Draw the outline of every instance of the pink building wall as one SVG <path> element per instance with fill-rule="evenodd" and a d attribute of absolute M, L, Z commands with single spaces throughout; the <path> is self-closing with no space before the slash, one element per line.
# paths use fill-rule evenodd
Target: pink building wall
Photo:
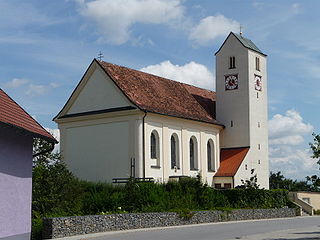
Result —
<path fill-rule="evenodd" d="M 33 136 L 23 134 L 15 128 L 9 128 L 0 125 L 0 239 L 13 240 L 29 240 L 31 232 L 31 214 L 32 192 L 32 146 Z"/>

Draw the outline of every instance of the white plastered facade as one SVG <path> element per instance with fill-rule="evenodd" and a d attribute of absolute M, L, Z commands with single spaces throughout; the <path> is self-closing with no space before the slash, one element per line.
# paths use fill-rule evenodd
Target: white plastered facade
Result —
<path fill-rule="evenodd" d="M 231 33 L 223 46 L 216 55 L 216 68 L 217 120 L 223 123 L 225 127 L 221 134 L 221 148 L 251 147 L 234 177 L 234 186 L 241 185 L 243 180 L 249 179 L 252 175 L 252 169 L 254 169 L 253 175 L 257 175 L 258 184 L 263 188 L 269 188 L 268 142 L 267 99 L 267 81 L 266 58 L 264 55 L 243 46 L 239 40 Z M 238 89 L 230 90 L 225 90 L 225 77 L 232 74 L 238 74 Z M 255 88 L 255 75 L 261 76 L 262 82 L 262 90 L 258 92 Z M 235 68 L 229 68 L 229 58 L 235 56 Z M 260 71 L 256 70 L 256 58 L 259 58 L 260 64 Z"/>
<path fill-rule="evenodd" d="M 104 181 L 111 182 L 113 178 L 127 178 L 132 176 L 131 159 L 135 159 L 135 177 L 152 177 L 158 182 L 163 182 L 175 177 L 188 176 L 195 177 L 200 174 L 204 182 L 213 185 L 213 177 L 219 166 L 220 153 L 219 136 L 222 126 L 179 118 L 144 112 L 137 109 L 108 112 L 96 114 L 83 114 L 88 112 L 134 106 L 115 85 L 111 79 L 100 68 L 97 64 L 93 63 L 90 67 L 60 115 L 69 115 L 70 117 L 56 119 L 61 133 L 60 146 L 62 156 L 70 170 L 79 178 L 91 181 Z M 170 140 L 172 135 L 176 136 L 179 168 L 171 168 L 171 157 Z M 159 147 L 157 159 L 152 159 L 150 149 L 150 136 L 153 131 L 157 133 Z M 195 139 L 196 149 L 196 170 L 190 170 L 190 163 L 189 144 L 190 138 Z M 207 157 L 207 144 L 209 140 L 213 143 L 213 169 L 209 171 Z M 96 90 L 97 88 L 106 91 L 111 91 L 111 94 L 99 94 Z"/>
<path fill-rule="evenodd" d="M 82 179 L 93 181 L 104 181 L 111 182 L 113 178 L 127 178 L 132 176 L 132 163 L 131 159 L 135 159 L 134 177 L 151 177 L 160 182 L 165 182 L 172 178 L 182 176 L 190 176 L 194 177 L 200 174 L 204 182 L 212 186 L 216 184 L 231 184 L 231 188 L 242 184 L 241 180 L 251 178 L 251 169 L 255 170 L 260 187 L 268 188 L 269 184 L 267 114 L 267 84 L 266 59 L 264 55 L 244 47 L 231 33 L 216 56 L 216 110 L 217 120 L 226 127 L 217 125 L 141 111 L 130 101 L 94 60 L 90 66 L 79 84 L 63 109 L 55 120 L 58 124 L 61 134 L 61 153 L 68 166 L 75 175 Z M 220 165 L 220 148 L 237 148 L 239 147 L 250 147 L 248 153 L 234 176 L 214 177 Z M 229 74 L 238 74 L 239 88 L 231 91 L 225 91 L 225 76 Z M 179 162 L 175 168 L 171 166 L 171 139 L 173 135 L 177 142 L 177 158 Z M 190 165 L 190 138 L 194 139 L 196 162 L 193 170 Z M 157 158 L 151 158 L 151 133 L 155 133 L 157 140 Z M 214 162 L 212 170 L 208 170 L 208 155 L 207 146 L 209 140 L 212 144 L 213 152 L 212 158 Z M 254 78 L 255 74 L 262 76 L 262 91 L 256 91 L 254 87 Z M 236 68 L 228 69 L 230 56 L 235 56 L 236 62 Z M 258 56 L 260 60 L 260 71 L 255 70 L 255 60 Z M 70 116 L 60 118 L 58 116 Z"/>
<path fill-rule="evenodd" d="M 219 139 L 219 133 L 222 127 L 204 123 L 156 114 L 149 113 L 145 119 L 145 146 L 146 144 L 145 153 L 146 159 L 145 163 L 146 169 L 146 177 L 152 177 L 161 182 L 163 181 L 167 181 L 171 178 L 182 176 L 188 176 L 195 177 L 199 174 L 201 176 L 203 181 L 211 186 L 213 185 L 213 177 L 219 167 L 220 152 Z M 155 166 L 156 160 L 151 158 L 150 149 L 150 136 L 153 131 L 157 131 L 159 136 L 160 148 L 160 152 L 159 156 L 160 162 L 160 166 Z M 170 140 L 172 135 L 176 135 L 178 142 L 178 154 L 179 168 L 172 168 L 170 158 L 171 160 L 171 149 Z M 190 169 L 190 146 L 189 142 L 192 137 L 195 141 L 196 147 L 195 155 L 196 163 L 195 162 L 196 169 Z M 211 140 L 213 144 L 213 168 L 209 171 L 208 167 L 207 144 Z"/>

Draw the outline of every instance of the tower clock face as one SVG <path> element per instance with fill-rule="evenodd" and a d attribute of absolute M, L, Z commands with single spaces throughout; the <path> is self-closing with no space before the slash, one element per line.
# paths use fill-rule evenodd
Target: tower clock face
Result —
<path fill-rule="evenodd" d="M 225 76 L 225 90 L 231 90 L 238 89 L 238 75 L 236 74 L 232 75 L 229 75 Z"/>
<path fill-rule="evenodd" d="M 261 76 L 257 75 L 256 74 L 254 78 L 255 86 L 255 90 L 260 91 L 262 91 L 262 83 Z"/>

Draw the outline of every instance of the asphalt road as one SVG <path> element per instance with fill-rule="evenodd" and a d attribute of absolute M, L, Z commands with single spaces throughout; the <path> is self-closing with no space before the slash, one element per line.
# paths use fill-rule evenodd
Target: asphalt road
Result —
<path fill-rule="evenodd" d="M 255 220 L 234 222 L 218 223 L 195 225 L 173 227 L 135 230 L 112 232 L 86 235 L 76 237 L 64 238 L 64 240 L 136 240 L 232 240 L 236 239 L 249 240 L 287 240 L 291 239 L 300 240 L 313 240 L 320 239 L 320 216 L 315 216 L 313 217 L 300 217 L 283 219 L 261 220 Z"/>

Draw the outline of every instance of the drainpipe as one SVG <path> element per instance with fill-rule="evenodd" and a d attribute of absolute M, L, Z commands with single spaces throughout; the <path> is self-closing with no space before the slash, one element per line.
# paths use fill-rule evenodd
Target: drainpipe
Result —
<path fill-rule="evenodd" d="M 147 112 L 145 111 L 144 110 L 144 115 L 142 119 L 142 146 L 143 144 L 142 149 L 143 151 L 142 156 L 143 160 L 142 158 L 143 162 L 143 178 L 147 177 L 145 175 L 145 117 L 147 116 Z"/>
<path fill-rule="evenodd" d="M 53 151 L 55 144 L 56 143 L 52 142 L 50 148 L 44 151 L 36 153 L 35 155 L 34 153 L 32 157 L 34 158 L 40 155 L 45 154 L 49 152 Z"/>
<path fill-rule="evenodd" d="M 232 181 L 233 185 L 232 188 L 235 188 L 235 183 L 234 176 L 232 177 Z"/>

